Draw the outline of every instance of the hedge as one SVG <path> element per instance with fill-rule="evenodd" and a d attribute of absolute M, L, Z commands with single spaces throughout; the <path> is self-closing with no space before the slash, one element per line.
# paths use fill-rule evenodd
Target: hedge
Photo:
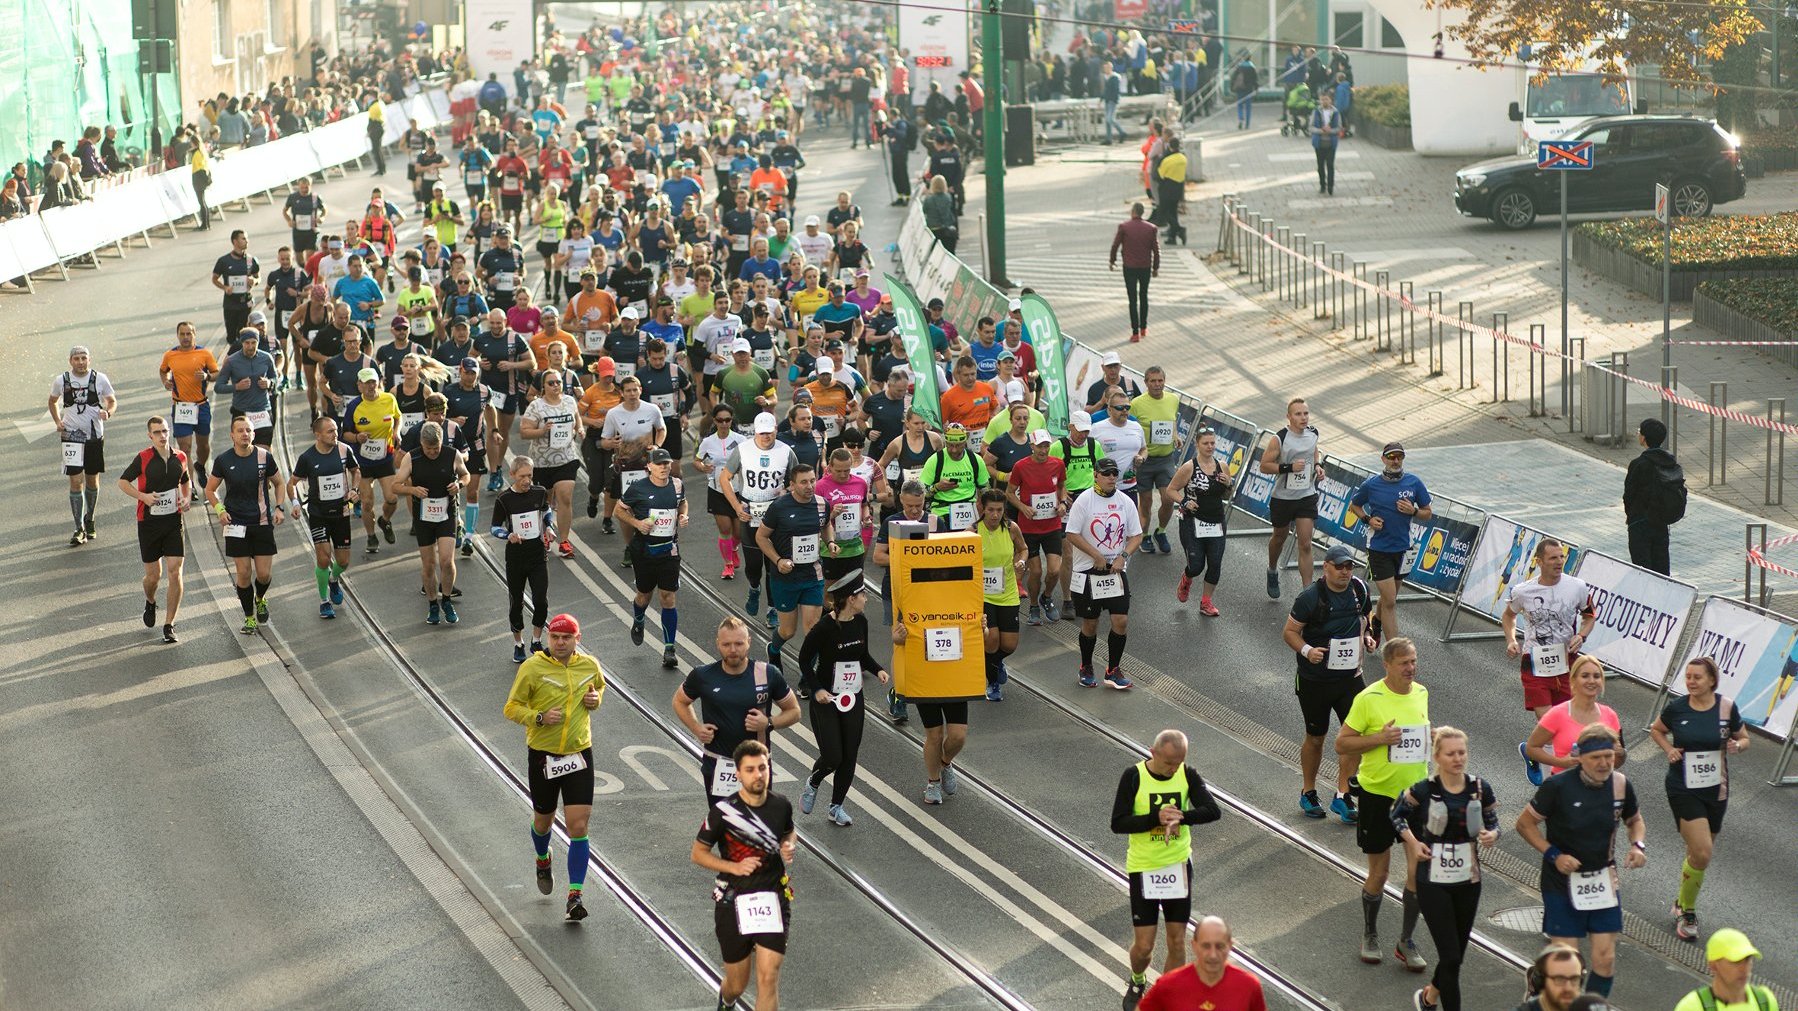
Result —
<path fill-rule="evenodd" d="M 1736 215 L 1677 220 L 1672 237 L 1672 266 L 1675 271 L 1754 270 L 1798 270 L 1798 212 L 1784 212 L 1771 215 Z M 1597 245 L 1612 248 L 1649 263 L 1660 264 L 1662 253 L 1663 226 L 1649 216 L 1610 221 L 1578 224 L 1575 228 Z"/>
<path fill-rule="evenodd" d="M 1363 87 L 1354 89 L 1352 97 L 1353 114 L 1364 122 L 1371 121 L 1385 126 L 1402 129 L 1409 129 L 1411 125 L 1408 91 L 1408 86 L 1401 84 L 1388 84 Z"/>
<path fill-rule="evenodd" d="M 1798 285 L 1789 280 L 1773 278 L 1749 278 L 1745 279 L 1719 279 L 1702 282 L 1696 290 L 1718 303 L 1765 324 L 1782 333 L 1798 335 Z"/>

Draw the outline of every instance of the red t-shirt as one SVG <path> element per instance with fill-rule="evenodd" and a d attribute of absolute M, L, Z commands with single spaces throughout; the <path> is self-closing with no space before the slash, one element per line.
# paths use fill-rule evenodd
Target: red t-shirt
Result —
<path fill-rule="evenodd" d="M 572 159 L 567 151 L 559 149 L 553 152 L 545 150 L 539 157 L 539 173 L 545 181 L 565 185 L 572 175 Z"/>
<path fill-rule="evenodd" d="M 528 164 L 518 155 L 509 155 L 500 157 L 495 166 L 501 176 L 500 191 L 504 194 L 522 194 L 524 189 L 524 180 L 528 175 L 530 170 Z"/>
<path fill-rule="evenodd" d="M 1034 518 L 1033 495 L 1053 494 L 1058 504 L 1065 492 L 1065 462 L 1052 456 L 1040 463 L 1035 459 L 1034 454 L 1017 462 L 1009 473 L 1009 485 L 1026 507 L 1017 518 L 1020 531 L 1029 534 L 1041 534 L 1061 530 L 1062 519 L 1058 512 L 1042 520 Z"/>
<path fill-rule="evenodd" d="M 1233 965 L 1226 965 L 1223 977 L 1215 987 L 1206 985 L 1198 977 L 1196 967 L 1189 963 L 1159 978 L 1138 1003 L 1138 1011 L 1267 1011 L 1260 981 L 1249 973 Z"/>
<path fill-rule="evenodd" d="M 1016 349 L 1012 349 L 1007 345 L 1002 345 L 1008 350 L 1012 350 L 1017 364 L 1016 375 L 1020 378 L 1025 379 L 1028 385 L 1030 375 L 1036 371 L 1036 360 L 1033 346 L 1021 341 Z"/>

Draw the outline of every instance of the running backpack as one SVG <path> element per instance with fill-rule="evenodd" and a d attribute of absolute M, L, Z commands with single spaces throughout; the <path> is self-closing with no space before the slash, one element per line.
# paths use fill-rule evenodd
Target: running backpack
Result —
<path fill-rule="evenodd" d="M 1765 1011 L 1773 1006 L 1771 994 L 1764 987 L 1750 984 L 1747 988 L 1748 995 L 1757 1011 Z M 1702 1011 L 1717 1011 L 1719 1005 L 1711 986 L 1706 986 L 1699 989 L 1697 993 Z"/>

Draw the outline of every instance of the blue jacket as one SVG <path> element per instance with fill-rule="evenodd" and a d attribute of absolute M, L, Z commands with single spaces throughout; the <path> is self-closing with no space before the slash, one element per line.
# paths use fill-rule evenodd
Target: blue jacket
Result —
<path fill-rule="evenodd" d="M 1102 89 L 1102 101 L 1107 104 L 1115 104 L 1121 101 L 1123 81 L 1122 75 L 1115 72 L 1103 78 Z"/>
<path fill-rule="evenodd" d="M 1346 116 L 1352 102 L 1352 87 L 1345 81 L 1335 84 L 1334 97 L 1336 107 Z"/>
<path fill-rule="evenodd" d="M 1339 110 L 1333 109 L 1329 110 L 1319 107 L 1312 111 L 1310 120 L 1312 145 L 1316 148 L 1326 146 L 1335 147 L 1340 137 L 1334 134 L 1327 135 L 1318 131 L 1327 126 L 1340 130 L 1343 126 L 1343 120 Z M 1326 112 L 1330 113 L 1326 121 Z"/>

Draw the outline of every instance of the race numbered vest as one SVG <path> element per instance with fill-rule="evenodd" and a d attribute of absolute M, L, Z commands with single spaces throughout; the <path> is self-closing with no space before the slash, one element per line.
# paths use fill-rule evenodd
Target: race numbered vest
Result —
<path fill-rule="evenodd" d="M 784 453 L 777 449 L 762 450 L 752 443 L 744 443 L 739 448 L 743 464 L 741 476 L 743 496 L 747 501 L 762 502 L 772 502 L 785 492 L 786 475 L 791 456 L 790 448 Z"/>
<path fill-rule="evenodd" d="M 1138 873 L 1185 863 L 1190 857 L 1192 849 L 1191 833 L 1187 826 L 1179 825 L 1171 841 L 1165 838 L 1163 829 L 1159 826 L 1148 832 L 1133 833 L 1128 837 L 1126 867 L 1127 873 Z M 1144 761 L 1137 763 L 1138 780 L 1136 793 L 1132 802 L 1132 814 L 1139 816 L 1151 815 L 1170 803 L 1184 811 L 1189 807 L 1190 794 L 1184 765 L 1180 766 L 1171 779 L 1164 781 L 1154 779 Z"/>
<path fill-rule="evenodd" d="M 1019 601 L 1014 563 L 1015 551 L 1008 522 L 996 528 L 989 528 L 983 519 L 975 524 L 975 528 L 980 538 L 982 555 L 983 594 L 992 604 L 1016 606 Z"/>

